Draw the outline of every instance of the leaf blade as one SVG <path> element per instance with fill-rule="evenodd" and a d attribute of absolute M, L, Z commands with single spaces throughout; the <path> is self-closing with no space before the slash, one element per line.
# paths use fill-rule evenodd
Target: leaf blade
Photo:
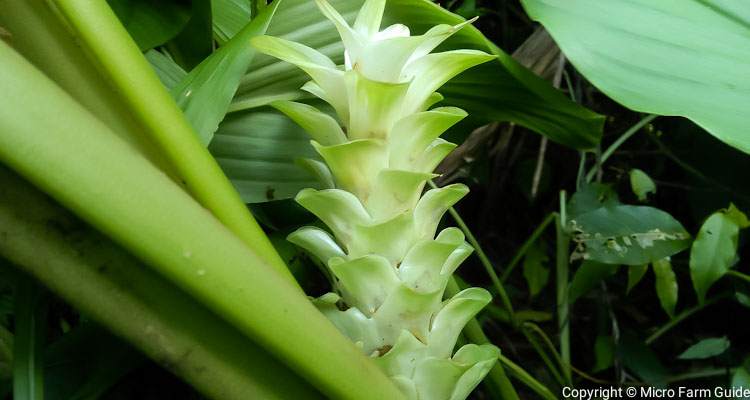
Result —
<path fill-rule="evenodd" d="M 750 140 L 743 110 L 750 108 L 750 99 L 747 95 L 750 85 L 744 67 L 750 60 L 750 41 L 746 40 L 750 18 L 748 9 L 723 0 L 673 0 L 657 2 L 634 2 L 626 0 L 607 1 L 583 0 L 572 2 L 561 0 L 523 0 L 522 3 L 531 17 L 545 25 L 572 63 L 596 86 L 615 100 L 636 111 L 688 117 L 721 140 L 745 152 L 750 152 Z"/>

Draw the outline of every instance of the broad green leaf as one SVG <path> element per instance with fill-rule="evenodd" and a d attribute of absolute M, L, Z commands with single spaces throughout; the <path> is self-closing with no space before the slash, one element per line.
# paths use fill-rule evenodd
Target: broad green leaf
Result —
<path fill-rule="evenodd" d="M 644 201 L 648 199 L 648 194 L 656 193 L 656 186 L 652 179 L 643 171 L 639 169 L 632 169 L 629 174 L 631 188 L 633 192 L 637 197 L 640 201 Z"/>
<path fill-rule="evenodd" d="M 593 372 L 597 372 L 605 370 L 613 366 L 615 353 L 616 349 L 614 340 L 612 336 L 598 335 L 595 340 L 594 348 L 595 364 L 593 368 Z"/>
<path fill-rule="evenodd" d="M 548 260 L 548 258 L 543 249 L 538 245 L 533 245 L 528 251 L 523 262 L 523 274 L 529 287 L 530 296 L 533 297 L 537 295 L 547 284 L 549 277 L 549 268 L 545 265 Z"/>
<path fill-rule="evenodd" d="M 652 262 L 652 266 L 655 276 L 655 289 L 662 308 L 670 317 L 674 317 L 674 313 L 678 298 L 678 284 L 670 262 L 668 259 L 663 259 Z"/>
<path fill-rule="evenodd" d="M 685 351 L 678 356 L 678 359 L 686 360 L 711 358 L 712 357 L 717 356 L 725 352 L 731 345 L 730 341 L 725 337 L 721 337 L 719 338 L 710 338 L 704 339 L 686 349 Z"/>
<path fill-rule="evenodd" d="M 636 265 L 628 267 L 628 281 L 627 286 L 626 293 L 629 293 L 632 289 L 634 287 L 641 281 L 645 274 L 648 270 L 648 264 L 642 265 Z"/>
<path fill-rule="evenodd" d="M 15 324 L 13 358 L 13 398 L 17 399 L 38 400 L 44 400 L 44 349 L 46 338 L 47 299 L 46 291 L 35 281 L 29 277 L 21 277 L 18 282 L 14 299 L 15 307 Z"/>
<path fill-rule="evenodd" d="M 190 7 L 184 2 L 173 0 L 157 2 L 149 0 L 106 0 L 124 26 L 143 52 L 165 43 L 177 36 L 187 23 L 191 16 Z"/>
<path fill-rule="evenodd" d="M 743 364 L 736 369 L 732 377 L 730 386 L 733 388 L 739 388 L 750 389 L 750 371 L 748 368 L 748 361 L 746 360 Z M 740 397 L 734 397 L 734 400 L 746 400 L 750 399 L 750 396 L 744 396 Z"/>
<path fill-rule="evenodd" d="M 171 91 L 172 95 L 195 129 L 203 143 L 208 146 L 220 122 L 224 118 L 228 107 L 244 73 L 253 59 L 256 52 L 248 43 L 249 39 L 265 32 L 281 0 L 277 0 L 236 35 L 233 39 L 226 43 L 194 69 L 176 86 Z"/>
<path fill-rule="evenodd" d="M 739 231 L 749 225 L 746 216 L 733 205 L 727 209 L 721 210 L 711 215 L 702 225 L 691 248 L 689 265 L 693 284 L 700 302 L 704 300 L 708 289 L 730 269 L 736 262 L 737 244 Z"/>
<path fill-rule="evenodd" d="M 593 261 L 584 261 L 575 273 L 569 287 L 568 298 L 569 303 L 573 304 L 577 299 L 586 294 L 604 279 L 616 273 L 620 265 L 598 263 Z"/>
<path fill-rule="evenodd" d="M 589 80 L 606 94 L 628 107 L 638 111 L 666 115 L 683 116 L 689 118 L 723 141 L 745 152 L 750 152 L 750 136 L 748 132 L 746 112 L 750 107 L 750 81 L 746 67 L 750 62 L 750 41 L 748 37 L 750 10 L 744 2 L 725 0 L 671 0 L 649 1 L 615 0 L 522 0 L 523 4 L 531 17 L 544 25 L 570 60 Z"/>
<path fill-rule="evenodd" d="M 680 223 L 667 213 L 655 208 L 643 206 L 618 205 L 599 208 L 582 214 L 569 221 L 569 225 L 573 232 L 573 240 L 576 246 L 572 258 L 596 261 L 609 264 L 642 265 L 676 254 L 689 246 L 689 235 Z"/>
<path fill-rule="evenodd" d="M 596 183 L 592 183 L 583 186 L 576 191 L 572 196 L 566 207 L 567 215 L 569 219 L 575 219 L 578 215 L 595 210 L 603 206 L 615 206 L 620 204 L 617 193 L 612 189 L 611 185 Z"/>
<path fill-rule="evenodd" d="M 226 42 L 237 34 L 251 19 L 252 9 L 251 4 L 251 0 L 211 0 L 213 31 L 215 39 L 221 44 Z"/>
<path fill-rule="evenodd" d="M 255 203 L 292 198 L 303 188 L 312 188 L 321 189 L 327 187 L 323 183 L 296 161 L 301 157 L 318 160 L 319 156 L 309 144 L 309 137 L 301 127 L 289 123 L 289 118 L 277 111 L 265 108 L 252 113 L 237 113 L 228 115 L 208 148 L 232 182 L 246 203 Z"/>
<path fill-rule="evenodd" d="M 162 52 L 152 49 L 143 54 L 154 69 L 157 75 L 165 87 L 170 90 L 179 84 L 187 76 L 187 72 L 178 65 Z"/>

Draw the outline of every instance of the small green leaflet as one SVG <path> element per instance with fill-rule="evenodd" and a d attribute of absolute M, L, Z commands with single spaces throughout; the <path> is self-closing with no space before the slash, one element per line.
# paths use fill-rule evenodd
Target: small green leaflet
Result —
<path fill-rule="evenodd" d="M 728 271 L 736 263 L 739 231 L 749 226 L 750 224 L 745 214 L 738 210 L 734 205 L 730 204 L 729 208 L 715 212 L 702 225 L 691 249 L 690 256 L 690 271 L 693 284 L 700 302 L 704 301 L 709 288 Z"/>
<path fill-rule="evenodd" d="M 593 372 L 599 372 L 610 368 L 614 363 L 614 359 L 616 347 L 612 336 L 598 335 L 596 338 L 594 347 L 595 363 L 593 368 Z"/>
<path fill-rule="evenodd" d="M 673 255 L 687 248 L 690 243 L 690 236 L 683 226 L 669 214 L 656 208 L 644 206 L 615 205 L 603 207 L 578 215 L 568 223 L 576 248 L 570 259 L 591 260 L 609 264 L 642 265 Z"/>
<path fill-rule="evenodd" d="M 531 297 L 535 297 L 547 284 L 549 277 L 549 268 L 544 264 L 549 260 L 542 247 L 537 244 L 532 246 L 527 253 L 523 262 L 523 274 L 528 284 Z"/>
<path fill-rule="evenodd" d="M 704 359 L 720 355 L 726 351 L 731 345 L 730 341 L 725 337 L 721 337 L 719 338 L 712 338 L 704 339 L 686 349 L 685 351 L 678 356 L 678 359 L 687 360 L 700 359 Z"/>
<path fill-rule="evenodd" d="M 674 317 L 674 313 L 678 298 L 678 284 L 669 259 L 666 258 L 652 262 L 652 266 L 655 276 L 655 289 L 662 308 L 670 317 Z"/>
<path fill-rule="evenodd" d="M 734 388 L 740 387 L 750 389 L 750 370 L 747 368 L 750 364 L 750 360 L 746 360 L 742 365 L 738 367 L 732 377 L 731 384 L 730 386 Z M 733 400 L 745 400 L 750 399 L 750 397 L 737 397 Z"/>
<path fill-rule="evenodd" d="M 629 175 L 631 188 L 633 192 L 637 197 L 639 201 L 646 201 L 649 194 L 656 193 L 656 186 L 652 179 L 643 171 L 639 169 L 632 169 Z"/>

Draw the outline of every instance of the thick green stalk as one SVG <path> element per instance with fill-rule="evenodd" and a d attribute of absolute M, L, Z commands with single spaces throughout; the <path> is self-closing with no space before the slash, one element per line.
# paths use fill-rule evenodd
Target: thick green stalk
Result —
<path fill-rule="evenodd" d="M 94 319 L 211 398 L 240 400 L 248 398 L 279 399 L 315 398 L 319 396 L 315 390 L 271 356 L 187 295 L 148 269 L 119 247 L 52 202 L 49 198 L 4 168 L 0 167 L 0 224 L 4 233 L 0 238 L 0 254 L 30 274 L 89 317 Z"/>
<path fill-rule="evenodd" d="M 250 247 L 257 250 L 265 265 L 273 268 L 291 281 L 295 280 L 230 182 L 206 148 L 202 145 L 193 129 L 162 84 L 134 42 L 105 1 L 71 0 L 52 0 L 58 12 L 94 65 L 119 94 L 133 117 L 137 120 L 167 160 L 173 165 L 178 175 L 195 198 Z"/>
<path fill-rule="evenodd" d="M 565 223 L 565 197 L 564 192 L 561 192 L 561 212 L 556 217 L 556 268 L 557 302 L 558 328 L 560 333 L 560 354 L 564 364 L 561 366 L 565 380 L 570 382 L 572 378 L 572 372 L 570 366 L 571 361 L 570 340 L 570 329 L 568 297 L 569 277 L 569 260 L 568 251 L 570 238 L 565 232 L 563 224 Z"/>
<path fill-rule="evenodd" d="M 122 100 L 93 65 L 68 31 L 56 17 L 45 0 L 0 0 L 0 24 L 11 33 L 10 43 L 19 52 L 121 137 L 135 146 L 163 170 L 170 171 L 168 164 L 144 135 L 143 130 L 135 119 L 131 116 Z"/>
<path fill-rule="evenodd" d="M 0 108 L 0 159 L 179 286 L 285 362 L 332 398 L 399 398 L 400 394 L 387 378 L 323 317 L 288 277 L 270 267 L 265 247 L 249 247 L 130 146 L 111 133 L 109 129 L 5 44 L 0 44 L 0 91 L 11 101 Z M 256 239 L 260 241 L 267 237 L 258 231 Z"/>

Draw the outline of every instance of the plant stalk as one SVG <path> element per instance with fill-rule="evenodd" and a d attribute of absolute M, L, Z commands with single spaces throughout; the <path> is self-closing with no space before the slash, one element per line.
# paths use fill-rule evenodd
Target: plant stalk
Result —
<path fill-rule="evenodd" d="M 560 214 L 556 216 L 556 265 L 557 299 L 558 327 L 560 334 L 560 355 L 563 361 L 563 365 L 561 366 L 565 381 L 569 382 L 572 380 L 571 365 L 570 335 L 568 294 L 569 282 L 569 272 L 568 251 L 570 238 L 565 232 L 563 224 L 565 223 L 565 192 L 562 190 L 560 198 Z"/>
<path fill-rule="evenodd" d="M 55 204 L 46 196 L 3 167 L 0 167 L 0 221 L 4 234 L 0 239 L 0 254 L 37 279 L 82 312 L 130 343 L 158 363 L 186 381 L 210 398 L 231 399 L 261 398 L 266 399 L 321 398 L 314 389 L 271 356 L 187 295 L 148 269 L 119 247 Z M 19 340 L 27 337 L 17 332 Z M 29 302 L 18 302 L 19 306 Z"/>
<path fill-rule="evenodd" d="M 250 248 L 141 155 L 115 135 L 110 130 L 4 43 L 0 43 L 0 92 L 14 101 L 0 109 L 0 159 L 89 223 L 109 236 L 259 344 L 267 349 L 329 396 L 337 398 L 400 398 L 401 394 L 382 372 L 371 362 L 321 314 L 286 276 L 269 266 L 268 248 L 263 246 Z M 267 242 L 267 236 L 258 231 L 256 240 Z"/>
<path fill-rule="evenodd" d="M 201 143 L 192 127 L 160 81 L 135 43 L 106 2 L 82 0 L 51 0 L 60 16 L 92 63 L 120 95 L 129 112 L 142 127 L 161 153 L 172 165 L 192 195 L 234 233 L 250 247 L 257 250 L 265 265 L 274 269 L 291 282 L 295 282 L 292 275 L 215 160 Z"/>

